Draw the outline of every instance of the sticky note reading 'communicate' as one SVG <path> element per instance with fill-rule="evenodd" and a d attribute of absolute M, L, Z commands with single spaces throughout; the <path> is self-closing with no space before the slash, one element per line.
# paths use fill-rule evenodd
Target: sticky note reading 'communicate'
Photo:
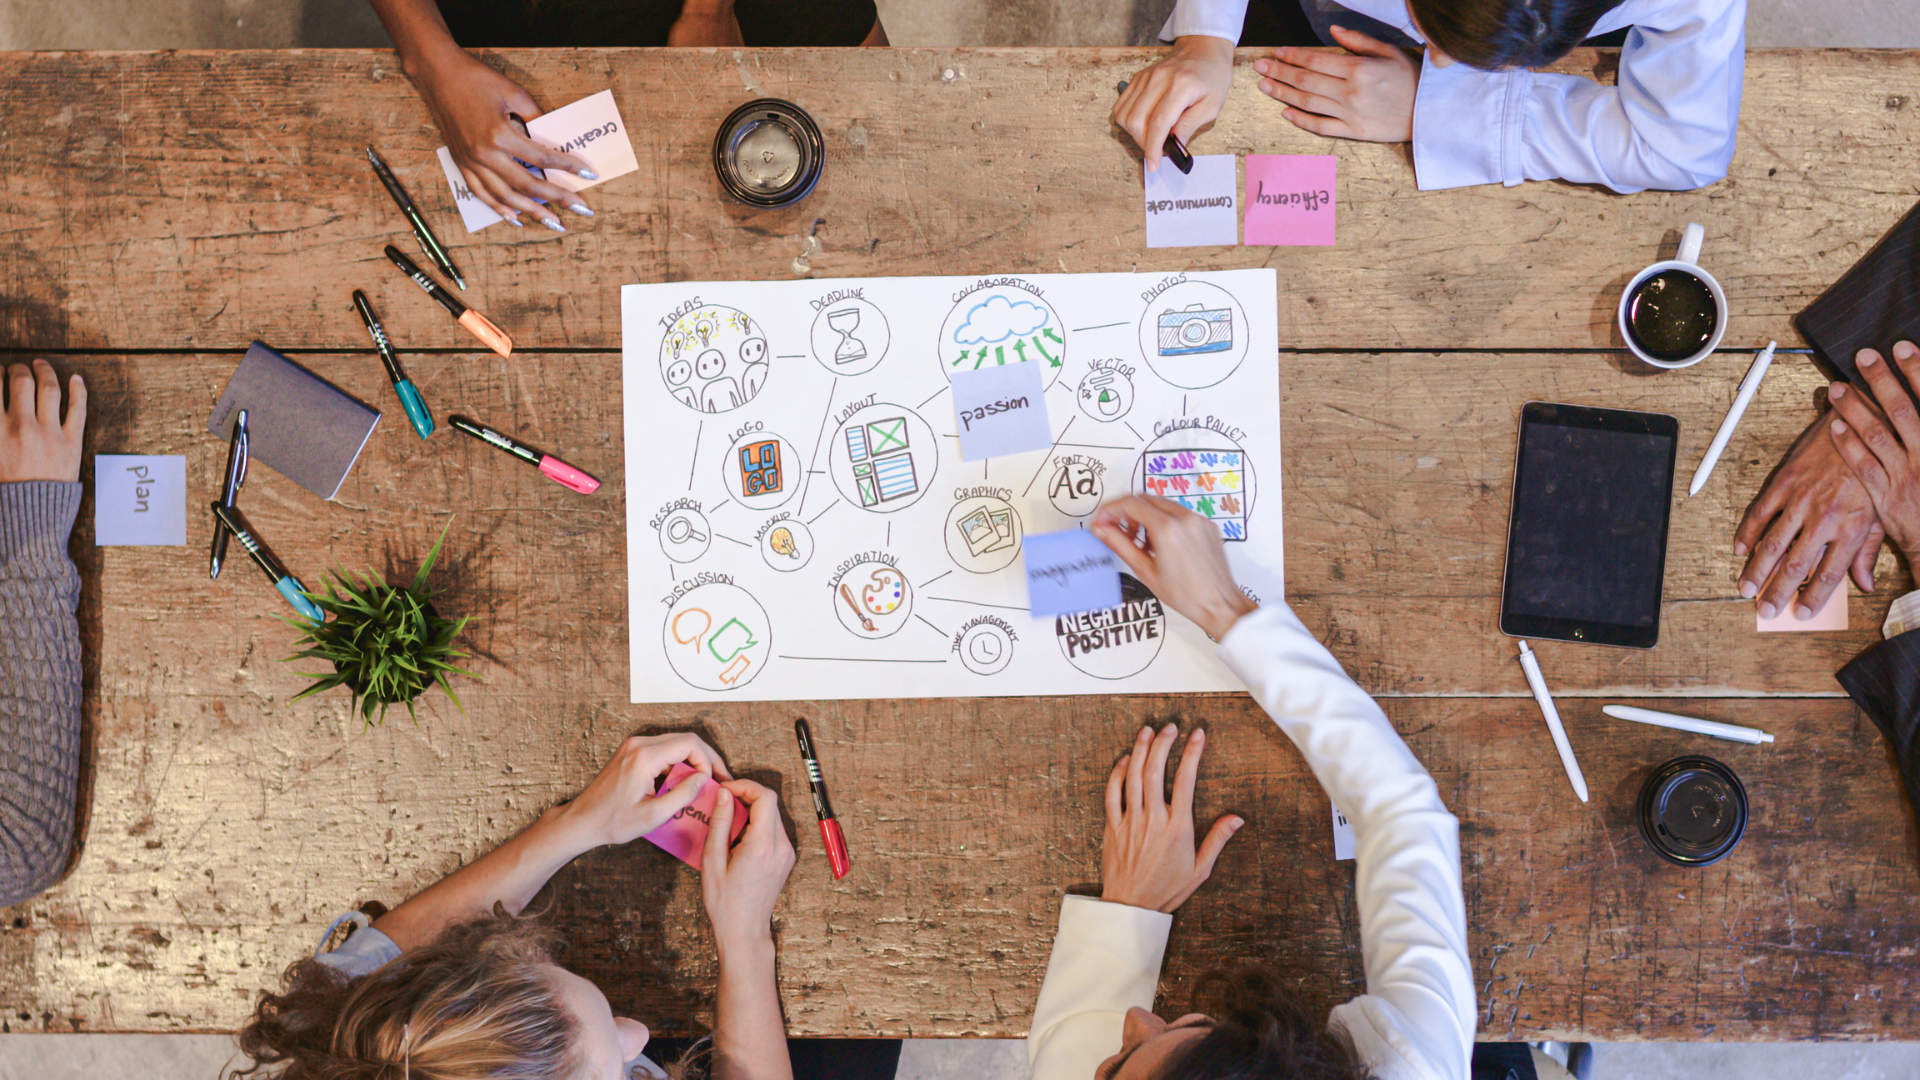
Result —
<path fill-rule="evenodd" d="M 1249 245 L 1332 246 L 1335 242 L 1337 158 L 1330 155 L 1248 155 L 1246 159 L 1246 216 L 1245 243 Z"/>
<path fill-rule="evenodd" d="M 702 868 L 705 845 L 721 786 L 709 778 L 705 778 L 694 801 L 652 832 L 645 835 L 644 839 L 698 870 Z M 670 791 L 698 771 L 681 761 L 671 768 L 657 789 L 660 794 Z M 745 805 L 736 803 L 729 838 L 730 843 L 737 838 L 746 825 L 749 816 Z"/>
<path fill-rule="evenodd" d="M 1084 612 L 1116 607 L 1121 603 L 1120 561 L 1095 535 L 1080 528 L 1026 537 L 1024 548 L 1024 563 L 1027 575 L 1030 613 L 1036 617 Z"/>
<path fill-rule="evenodd" d="M 1796 618 L 1793 612 L 1798 597 L 1790 597 L 1786 605 L 1772 618 L 1760 618 L 1756 611 L 1756 628 L 1757 632 L 1826 631 L 1845 630 L 1848 626 L 1848 594 L 1844 585 L 1831 595 L 1825 605 L 1809 619 L 1802 621 Z"/>
<path fill-rule="evenodd" d="M 957 371 L 950 378 L 962 461 L 974 461 L 1048 448 L 1052 445 L 1041 363 L 1037 360 Z"/>
<path fill-rule="evenodd" d="M 1239 243 L 1236 155 L 1195 155 L 1192 172 L 1184 175 L 1166 159 L 1157 172 L 1144 172 L 1147 247 L 1230 246 Z"/>
<path fill-rule="evenodd" d="M 186 544 L 186 493 L 184 456 L 100 455 L 95 456 L 95 539 L 98 546 L 177 546 Z"/>
<path fill-rule="evenodd" d="M 606 90 L 530 120 L 526 126 L 529 137 L 535 142 L 583 160 L 599 179 L 588 181 L 558 169 L 543 172 L 547 181 L 571 191 L 580 191 L 637 170 L 638 166 L 633 147 L 611 90 Z M 442 146 L 437 152 L 464 222 L 471 233 L 503 220 L 470 192 L 448 149 Z"/>

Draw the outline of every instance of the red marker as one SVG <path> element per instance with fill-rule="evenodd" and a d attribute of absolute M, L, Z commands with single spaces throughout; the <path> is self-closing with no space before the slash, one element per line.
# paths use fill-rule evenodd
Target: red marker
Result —
<path fill-rule="evenodd" d="M 455 415 L 448 418 L 454 428 L 491 445 L 537 468 L 552 480 L 577 492 L 589 495 L 600 487 L 600 481 L 559 458 L 545 454 L 519 441 L 478 424 L 467 418 Z"/>
<path fill-rule="evenodd" d="M 844 835 L 831 808 L 818 762 L 813 749 L 809 727 L 804 719 L 795 719 L 795 729 L 804 763 L 808 773 L 810 789 L 819 822 L 821 834 L 835 881 L 842 878 L 850 871 L 850 859 Z"/>

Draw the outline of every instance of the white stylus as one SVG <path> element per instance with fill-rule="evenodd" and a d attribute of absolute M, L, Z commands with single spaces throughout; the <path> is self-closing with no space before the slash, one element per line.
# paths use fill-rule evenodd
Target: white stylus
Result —
<path fill-rule="evenodd" d="M 1535 656 L 1525 640 L 1520 640 L 1518 658 L 1530 688 L 1540 708 L 1556 748 L 1576 794 L 1583 803 L 1589 801 L 1588 789 L 1553 701 L 1543 678 Z"/>
<path fill-rule="evenodd" d="M 1614 718 L 1695 733 L 1730 741 L 1754 745 L 1776 741 L 1773 735 L 1753 728 L 1628 706 L 1606 705 L 1601 712 Z"/>
<path fill-rule="evenodd" d="M 1736 396 L 1720 426 L 1710 443 L 1690 482 L 1689 498 L 1704 486 L 1773 360 L 1777 342 L 1769 341 L 1768 345 L 1757 355 L 1737 390 Z"/>

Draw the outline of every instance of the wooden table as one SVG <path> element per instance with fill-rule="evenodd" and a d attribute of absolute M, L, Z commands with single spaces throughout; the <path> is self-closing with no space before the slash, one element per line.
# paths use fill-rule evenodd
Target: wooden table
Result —
<path fill-rule="evenodd" d="M 1820 380 L 1803 356 L 1778 363 L 1706 491 L 1674 509 L 1662 644 L 1648 653 L 1545 644 L 1540 651 L 1595 795 L 1575 802 L 1495 619 L 1516 411 L 1530 397 L 1669 411 L 1682 417 L 1682 463 L 1697 460 L 1756 344 L 1800 345 L 1788 321 L 1913 202 L 1920 53 L 1752 53 L 1739 150 L 1730 179 L 1701 192 L 1624 197 L 1559 183 L 1418 193 L 1404 147 L 1326 142 L 1287 126 L 1241 68 L 1232 107 L 1197 151 L 1336 153 L 1341 162 L 1339 246 L 1145 251 L 1136 164 L 1105 118 L 1115 85 L 1150 55 L 1133 49 L 491 53 L 549 106 L 614 87 L 643 168 L 588 194 L 599 216 L 563 237 L 499 227 L 468 241 L 442 192 L 429 118 L 387 52 L 0 55 L 0 348 L 51 354 L 93 387 L 92 451 L 185 454 L 196 499 L 214 491 L 226 450 L 203 424 L 243 345 L 261 336 L 382 409 L 392 399 L 346 296 L 367 289 L 436 411 L 472 411 L 555 449 L 608 481 L 599 496 L 580 498 L 473 442 L 384 423 L 332 506 L 262 468 L 247 486 L 247 512 L 309 582 L 330 562 L 407 571 L 451 516 L 446 606 L 472 616 L 485 684 L 463 687 L 467 716 L 430 697 L 419 721 L 362 733 L 339 696 L 299 704 L 280 605 L 245 566 L 206 581 L 206 515 L 191 514 L 187 548 L 95 548 L 87 506 L 73 543 L 81 568 L 92 789 L 83 856 L 62 885 L 0 918 L 0 1026 L 8 1030 L 231 1030 L 336 911 L 368 899 L 394 903 L 501 841 L 586 782 L 625 733 L 698 726 L 745 772 L 780 785 L 802 856 L 779 910 L 783 994 L 795 1034 L 1023 1035 L 1064 889 L 1097 880 L 1101 783 L 1138 723 L 1168 718 L 1207 723 L 1213 736 L 1199 809 L 1252 820 L 1175 923 L 1162 994 L 1177 1012 L 1199 972 L 1244 957 L 1270 962 L 1323 1006 L 1361 989 L 1351 865 L 1331 860 L 1327 801 L 1289 742 L 1242 696 L 892 701 L 639 707 L 627 705 L 617 285 L 637 280 L 790 278 L 805 233 L 818 234 L 815 276 L 1280 266 L 1287 563 L 1292 603 L 1392 717 L 1461 819 L 1471 940 L 1485 1038 L 1750 1039 L 1913 1037 L 1920 1028 L 1920 841 L 1879 733 L 1841 695 L 1830 673 L 1867 644 L 1905 575 L 1884 555 L 1880 594 L 1853 598 L 1851 631 L 1759 636 L 1733 585 L 1732 524 L 1812 410 Z M 694 876 L 645 844 L 587 855 L 554 882 L 551 911 L 577 943 L 568 959 L 631 1013 L 673 1032 L 708 1018 L 715 970 Z M 1726 352 L 1685 373 L 1655 376 L 1623 359 L 1609 324 L 1617 290 L 1691 219 L 1707 225 L 1707 258 L 1735 304 Z M 713 128 L 736 103 L 761 93 L 793 98 L 819 118 L 830 148 L 825 180 L 797 209 L 753 212 L 723 201 L 706 159 Z M 1631 800 L 1654 763 L 1701 750 L 1728 761 L 1753 793 L 1754 821 L 1735 856 L 1704 871 L 1666 867 L 1637 838 Z M 476 302 L 521 343 L 511 361 L 481 351 L 384 263 L 379 248 L 407 234 L 360 154 L 379 144 L 456 249 Z M 788 719 L 811 715 L 855 854 L 853 874 L 833 883 L 807 817 Z M 1774 731 L 1777 744 L 1743 748 L 1604 719 L 1603 701 L 1675 706 Z M 1563 66 L 1610 76 L 1610 55 L 1578 53 Z"/>

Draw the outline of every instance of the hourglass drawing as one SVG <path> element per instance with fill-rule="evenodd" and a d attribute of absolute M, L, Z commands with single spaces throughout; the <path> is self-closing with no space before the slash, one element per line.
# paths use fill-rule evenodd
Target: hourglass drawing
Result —
<path fill-rule="evenodd" d="M 828 312 L 826 318 L 828 327 L 840 335 L 840 340 L 834 352 L 834 363 L 845 364 L 866 358 L 868 354 L 866 344 L 853 335 L 859 325 L 861 314 L 859 308 L 847 308 Z"/>

